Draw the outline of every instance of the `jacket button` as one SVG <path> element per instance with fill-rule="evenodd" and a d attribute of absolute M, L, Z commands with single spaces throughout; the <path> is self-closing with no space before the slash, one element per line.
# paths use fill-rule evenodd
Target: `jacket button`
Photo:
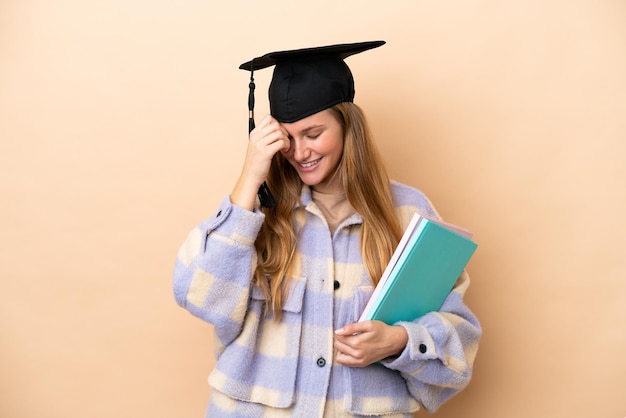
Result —
<path fill-rule="evenodd" d="M 340 288 L 340 282 L 336 280 L 334 282 L 334 290 L 336 290 Z"/>
<path fill-rule="evenodd" d="M 326 363 L 326 360 L 322 357 L 321 357 L 317 359 L 317 363 L 318 367 L 324 367 Z"/>
<path fill-rule="evenodd" d="M 423 354 L 427 352 L 427 346 L 424 344 L 420 344 L 419 347 L 419 352 Z"/>

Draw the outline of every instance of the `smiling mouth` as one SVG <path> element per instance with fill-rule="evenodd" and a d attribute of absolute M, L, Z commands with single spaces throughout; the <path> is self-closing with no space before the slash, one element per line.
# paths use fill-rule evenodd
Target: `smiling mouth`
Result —
<path fill-rule="evenodd" d="M 299 163 L 299 165 L 303 168 L 308 168 L 313 166 L 317 164 L 321 159 L 321 158 L 307 163 Z"/>

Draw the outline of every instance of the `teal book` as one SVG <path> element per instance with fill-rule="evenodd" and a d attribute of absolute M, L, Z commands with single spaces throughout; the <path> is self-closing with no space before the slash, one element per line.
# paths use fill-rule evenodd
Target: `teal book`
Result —
<path fill-rule="evenodd" d="M 457 226 L 426 218 L 416 214 L 411 221 L 402 238 L 362 315 L 359 320 L 379 320 L 391 325 L 399 321 L 411 321 L 429 312 L 438 311 L 477 248 L 477 244 L 471 239 L 472 233 Z"/>

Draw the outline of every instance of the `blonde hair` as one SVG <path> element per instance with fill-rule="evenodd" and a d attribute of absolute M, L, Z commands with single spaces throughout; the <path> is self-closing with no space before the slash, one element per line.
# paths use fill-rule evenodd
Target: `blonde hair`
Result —
<path fill-rule="evenodd" d="M 363 220 L 360 241 L 360 249 L 365 267 L 373 283 L 377 283 L 403 234 L 394 210 L 392 189 L 386 169 L 369 131 L 364 114 L 358 106 L 347 101 L 334 106 L 329 109 L 342 126 L 344 139 L 343 155 L 337 170 L 341 178 L 348 201 Z M 273 208 L 263 208 L 266 218 L 256 241 L 258 261 L 255 277 L 256 284 L 261 287 L 268 301 L 268 309 L 279 320 L 289 286 L 298 236 L 296 228 L 296 217 L 304 217 L 300 196 L 303 184 L 295 170 L 280 152 L 273 159 L 266 182 L 279 203 Z"/>

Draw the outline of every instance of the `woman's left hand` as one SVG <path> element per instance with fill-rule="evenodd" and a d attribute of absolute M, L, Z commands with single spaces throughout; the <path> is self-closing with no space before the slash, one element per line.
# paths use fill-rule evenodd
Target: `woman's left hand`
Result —
<path fill-rule="evenodd" d="M 404 349 L 408 341 L 408 335 L 405 329 L 400 326 L 390 326 L 380 321 L 374 321 L 370 320 L 347 325 L 340 329 L 335 331 L 335 339 L 334 346 L 337 351 L 336 359 L 338 363 L 352 367 L 364 367 L 388 357 L 400 354 Z"/>

